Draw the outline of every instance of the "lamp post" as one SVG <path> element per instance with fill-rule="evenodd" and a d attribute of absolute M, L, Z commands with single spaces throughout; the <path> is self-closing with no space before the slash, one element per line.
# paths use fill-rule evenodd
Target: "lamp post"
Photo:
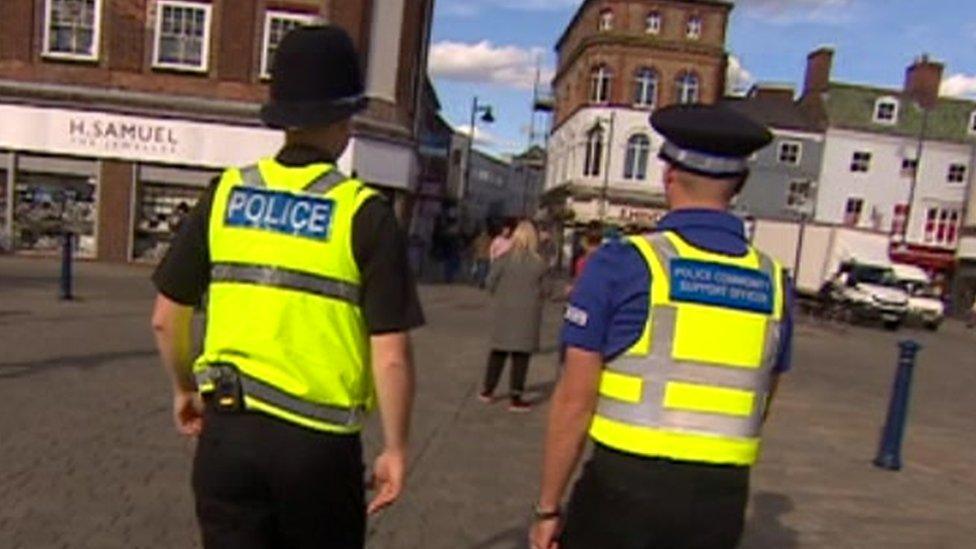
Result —
<path fill-rule="evenodd" d="M 600 194 L 599 213 L 599 217 L 601 225 L 605 224 L 609 206 L 608 201 L 609 184 L 615 124 L 615 116 L 616 112 L 612 111 L 609 118 L 597 118 L 598 124 L 608 123 L 609 129 L 606 150 L 606 161 L 605 166 L 604 179 Z"/>
<path fill-rule="evenodd" d="M 472 103 L 469 131 L 470 131 L 465 160 L 465 170 L 461 188 L 459 192 L 458 200 L 460 208 L 461 223 L 462 231 L 464 228 L 466 209 L 463 201 L 470 184 L 473 145 L 476 137 L 476 127 L 478 115 L 481 114 L 481 121 L 486 124 L 490 124 L 494 122 L 493 108 L 489 105 L 479 104 L 479 98 L 475 96 Z"/>
<path fill-rule="evenodd" d="M 907 246 L 907 236 L 915 211 L 915 198 L 921 165 L 922 157 L 929 119 L 930 109 L 920 103 L 916 104 L 922 109 L 922 122 L 916 149 L 915 165 L 913 171 L 912 181 L 910 186 L 908 202 L 908 210 L 903 228 L 902 229 L 901 240 L 902 244 Z"/>

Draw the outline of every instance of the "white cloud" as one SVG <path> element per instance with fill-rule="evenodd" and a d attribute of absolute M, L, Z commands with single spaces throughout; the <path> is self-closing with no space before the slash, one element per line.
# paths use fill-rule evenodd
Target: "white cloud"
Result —
<path fill-rule="evenodd" d="M 531 90 L 536 78 L 536 63 L 545 51 L 541 48 L 522 48 L 515 46 L 497 46 L 487 40 L 476 43 L 469 43 L 446 41 L 435 43 L 430 50 L 429 70 L 433 77 L 465 82 L 494 84 L 524 90 Z M 541 82 L 548 82 L 552 77 L 552 70 L 543 70 Z"/>
<path fill-rule="evenodd" d="M 951 76 L 943 80 L 940 89 L 941 96 L 962 97 L 966 96 L 971 97 L 976 96 L 976 76 L 963 74 L 959 73 Z"/>
<path fill-rule="evenodd" d="M 852 9 L 857 0 L 737 0 L 736 5 L 747 15 L 770 23 L 789 24 L 803 22 L 827 23 L 834 24 L 848 22 L 853 19 Z"/>
<path fill-rule="evenodd" d="M 501 143 L 500 142 L 499 138 L 484 128 L 475 126 L 475 143 L 479 145 L 488 146 L 495 146 Z M 471 128 L 469 124 L 465 124 L 460 126 L 455 127 L 455 131 L 460 134 L 467 136 L 471 136 Z"/>
<path fill-rule="evenodd" d="M 755 82 L 753 75 L 742 64 L 740 59 L 735 56 L 729 56 L 726 84 L 726 93 L 734 95 L 744 95 Z"/>

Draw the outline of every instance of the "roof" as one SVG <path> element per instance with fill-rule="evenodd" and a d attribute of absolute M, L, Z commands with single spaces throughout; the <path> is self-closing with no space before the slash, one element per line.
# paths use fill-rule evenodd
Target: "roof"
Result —
<path fill-rule="evenodd" d="M 593 0 L 582 0 L 579 7 L 573 17 L 560 36 L 555 45 L 556 51 L 560 48 L 570 32 L 576 25 L 586 8 Z M 673 2 L 679 3 L 709 5 L 725 7 L 731 10 L 734 6 L 732 2 L 727 0 L 670 0 Z"/>
<path fill-rule="evenodd" d="M 921 133 L 924 111 L 910 98 L 905 96 L 902 90 L 843 83 L 832 82 L 823 97 L 829 127 L 904 137 L 918 137 Z M 963 99 L 940 97 L 936 105 L 929 113 L 925 135 L 927 139 L 966 143 L 976 142 L 976 137 L 969 134 L 968 128 L 972 114 L 976 111 L 976 101 Z M 883 97 L 894 97 L 900 101 L 897 125 L 878 124 L 873 121 L 876 101 Z"/>
<path fill-rule="evenodd" d="M 821 133 L 814 121 L 809 118 L 796 102 L 778 97 L 748 96 L 743 98 L 729 97 L 722 100 L 721 104 L 773 129 L 817 133 Z"/>

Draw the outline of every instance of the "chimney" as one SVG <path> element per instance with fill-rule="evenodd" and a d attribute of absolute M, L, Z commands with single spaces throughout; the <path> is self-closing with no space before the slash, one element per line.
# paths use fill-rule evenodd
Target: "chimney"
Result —
<path fill-rule="evenodd" d="M 822 93 L 828 91 L 831 76 L 834 51 L 832 47 L 825 46 L 819 48 L 808 55 L 807 64 L 803 94 L 804 96 L 815 93 Z"/>
<path fill-rule="evenodd" d="M 904 91 L 905 95 L 913 99 L 926 109 L 932 109 L 937 102 L 944 69 L 944 64 L 932 61 L 927 54 L 922 54 L 906 71 Z"/>

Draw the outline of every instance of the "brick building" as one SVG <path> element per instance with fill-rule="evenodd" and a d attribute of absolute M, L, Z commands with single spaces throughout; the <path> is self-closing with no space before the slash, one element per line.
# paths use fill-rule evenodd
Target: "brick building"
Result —
<path fill-rule="evenodd" d="M 551 217 L 583 223 L 600 218 L 619 224 L 650 224 L 663 209 L 662 165 L 655 157 L 663 140 L 650 128 L 649 115 L 657 108 L 679 103 L 715 103 L 724 96 L 727 66 L 726 35 L 732 2 L 713 0 L 585 0 L 557 44 L 558 65 L 552 88 L 555 94 L 554 129 L 549 143 L 545 205 Z"/>
<path fill-rule="evenodd" d="M 211 178 L 227 166 L 244 164 L 277 151 L 283 135 L 261 127 L 256 113 L 267 96 L 268 76 L 278 42 L 294 26 L 325 20 L 347 28 L 360 49 L 367 80 L 368 109 L 354 120 L 354 139 L 338 165 L 395 196 L 400 212 L 405 213 L 419 173 L 418 140 L 433 0 L 3 0 L 0 4 L 0 178 L 0 229 L 17 250 L 27 253 L 51 251 L 64 227 L 80 233 L 80 253 L 103 260 L 124 261 L 157 258 L 165 249 L 183 209 L 192 206 Z"/>

